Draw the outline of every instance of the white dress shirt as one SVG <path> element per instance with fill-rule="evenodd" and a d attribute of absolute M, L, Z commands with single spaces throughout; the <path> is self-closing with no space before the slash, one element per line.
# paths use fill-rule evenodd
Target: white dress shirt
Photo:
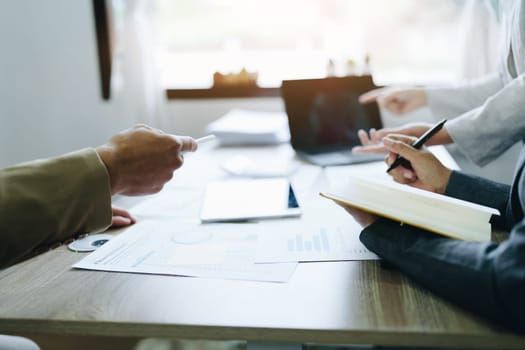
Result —
<path fill-rule="evenodd" d="M 504 26 L 502 42 L 504 55 L 502 55 L 498 72 L 475 81 L 459 86 L 451 88 L 426 88 L 429 108 L 436 119 L 453 118 L 445 126 L 453 141 L 466 156 L 479 166 L 485 165 L 496 158 L 521 139 L 525 132 L 525 7 L 522 0 L 512 1 L 499 1 L 499 10 Z"/>

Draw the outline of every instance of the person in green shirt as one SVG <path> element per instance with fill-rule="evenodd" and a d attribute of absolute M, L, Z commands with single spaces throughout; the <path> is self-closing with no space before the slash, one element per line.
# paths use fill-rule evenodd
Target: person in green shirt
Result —
<path fill-rule="evenodd" d="M 104 230 L 112 225 L 119 226 L 132 224 L 134 220 L 128 212 L 111 207 L 111 196 L 116 194 L 129 195 L 142 195 L 155 193 L 161 190 L 164 184 L 172 178 L 174 171 L 184 165 L 183 153 L 196 150 L 198 146 L 193 138 L 185 136 L 174 136 L 144 125 L 140 125 L 113 136 L 109 142 L 96 148 L 88 148 L 53 158 L 34 161 L 6 168 L 0 170 L 0 268 L 6 267 L 32 256 L 43 247 L 54 245 L 89 232 Z"/>

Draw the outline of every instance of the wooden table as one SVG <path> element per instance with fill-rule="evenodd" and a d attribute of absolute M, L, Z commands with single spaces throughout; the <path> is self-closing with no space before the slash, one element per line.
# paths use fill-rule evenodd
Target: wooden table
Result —
<path fill-rule="evenodd" d="M 500 348 L 525 349 L 525 338 L 504 331 L 440 299 L 408 280 L 398 271 L 381 267 L 379 261 L 312 263 L 300 264 L 289 283 L 273 283 L 73 270 L 70 266 L 85 256 L 60 247 L 0 272 L 0 333 L 23 334 L 78 335 L 123 337 L 158 337 L 221 340 L 239 340 L 294 343 L 368 344 L 488 349 Z M 212 158 L 195 156 L 193 170 L 188 172 L 188 181 L 194 181 L 195 170 L 214 167 L 210 159 L 220 160 L 219 151 L 214 151 Z M 174 181 L 183 182 L 186 175 L 175 176 Z M 309 196 L 305 191 L 299 191 L 303 199 Z M 192 167 L 188 158 L 185 166 Z"/>

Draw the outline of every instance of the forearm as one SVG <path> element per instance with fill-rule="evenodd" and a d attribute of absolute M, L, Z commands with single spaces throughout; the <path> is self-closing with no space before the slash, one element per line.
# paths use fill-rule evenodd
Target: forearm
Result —
<path fill-rule="evenodd" d="M 523 98 L 525 94 L 525 76 L 521 75 L 510 83 L 497 93 L 489 98 L 483 105 L 459 117 L 449 121 L 446 126 L 449 135 L 462 152 L 478 165 L 482 166 L 487 164 L 523 138 L 525 131 L 525 122 L 523 104 Z"/>
<path fill-rule="evenodd" d="M 500 216 L 493 217 L 491 221 L 496 227 L 510 230 L 509 222 L 511 226 L 515 220 L 510 219 L 507 214 L 510 189 L 509 185 L 499 183 L 483 178 L 456 171 L 453 171 L 450 178 L 444 194 L 448 196 L 464 200 L 500 210 Z"/>
<path fill-rule="evenodd" d="M 503 83 L 498 74 L 493 74 L 459 86 L 439 88 L 425 88 L 428 107 L 436 119 L 441 119 L 445 118 L 450 119 L 454 118 L 470 110 L 482 105 L 486 99 L 497 92 L 503 87 Z"/>
<path fill-rule="evenodd" d="M 512 255 L 513 247 L 488 243 L 468 242 L 450 239 L 406 225 L 400 226 L 400 224 L 386 219 L 381 219 L 363 230 L 360 239 L 366 247 L 397 267 L 410 277 L 430 290 L 452 302 L 500 324 L 508 326 L 521 331 L 525 330 L 525 323 L 522 313 L 525 308 L 525 302 L 520 294 L 523 290 L 520 270 L 507 271 L 517 265 L 522 270 L 521 261 L 515 262 L 520 257 L 515 254 L 507 259 L 505 255 Z"/>
<path fill-rule="evenodd" d="M 61 241 L 79 234 L 106 228 L 111 222 L 111 200 L 109 178 L 104 165 L 94 150 L 84 150 L 52 159 L 27 163 L 0 171 L 0 226 L 2 251 L 0 257 L 0 266 L 13 263 L 30 254 L 36 247 Z"/>

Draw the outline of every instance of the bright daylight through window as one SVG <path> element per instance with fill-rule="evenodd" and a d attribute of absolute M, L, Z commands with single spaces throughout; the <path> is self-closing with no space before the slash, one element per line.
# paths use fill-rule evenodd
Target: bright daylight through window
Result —
<path fill-rule="evenodd" d="M 325 77 L 329 72 L 337 75 L 360 74 L 371 69 L 376 80 L 380 83 L 411 82 L 449 82 L 455 77 L 459 49 L 458 26 L 465 0 L 310 0 L 157 0 L 149 5 L 156 45 L 163 86 L 176 89 L 207 88 L 213 85 L 215 73 L 238 73 L 244 69 L 246 75 L 253 73 L 259 87 L 278 87 L 283 79 L 312 78 Z"/>

